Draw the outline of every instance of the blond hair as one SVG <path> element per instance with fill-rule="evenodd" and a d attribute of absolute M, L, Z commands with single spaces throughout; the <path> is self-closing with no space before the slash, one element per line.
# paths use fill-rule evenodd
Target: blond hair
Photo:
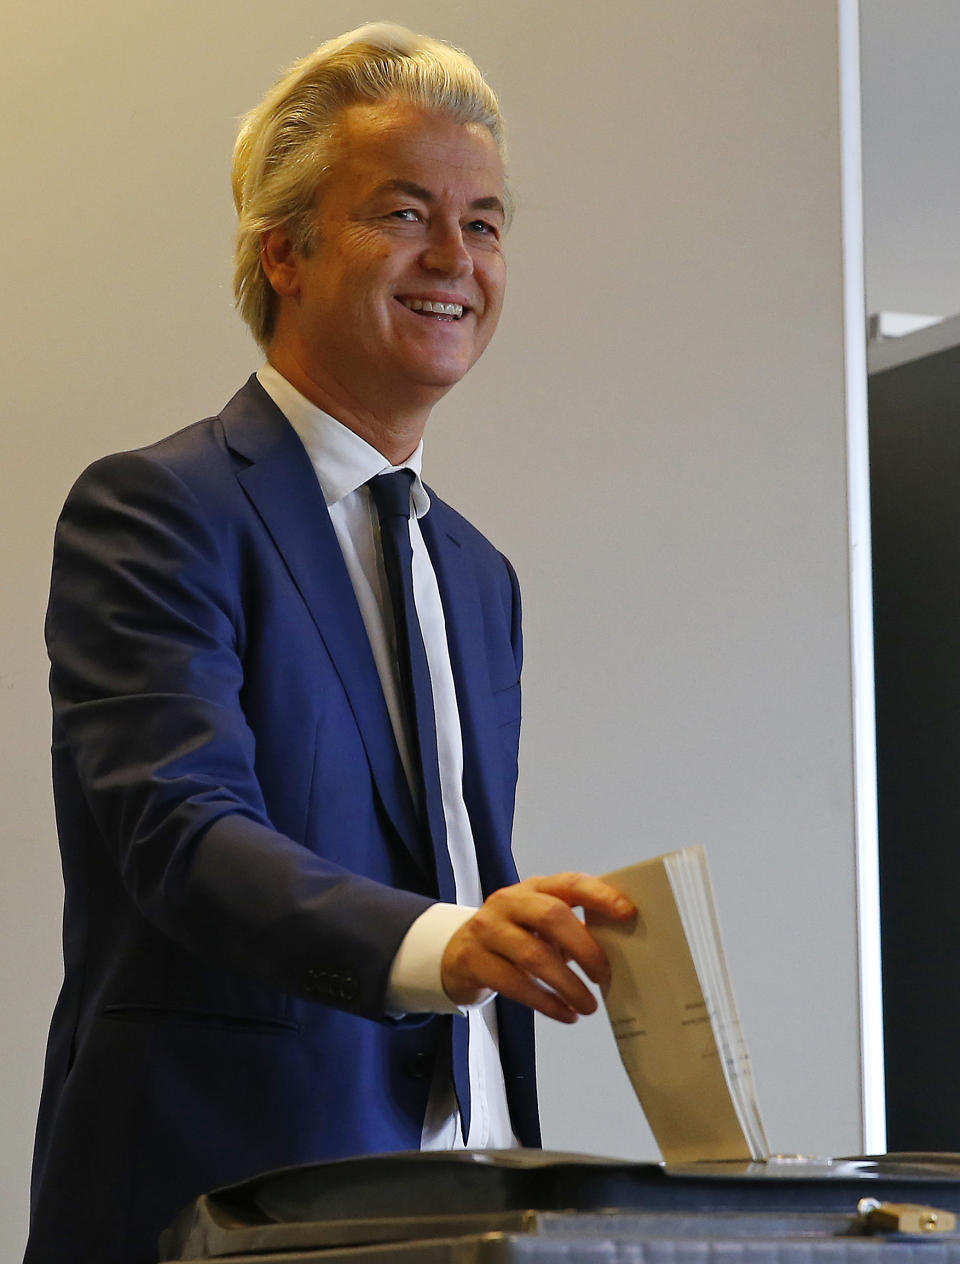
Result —
<path fill-rule="evenodd" d="M 440 112 L 461 123 L 476 123 L 487 127 L 505 158 L 504 128 L 496 96 L 468 55 L 448 44 L 388 23 L 368 24 L 325 43 L 292 66 L 257 106 L 243 117 L 234 150 L 232 184 L 238 220 L 235 256 L 234 291 L 238 309 L 259 344 L 265 348 L 273 334 L 276 296 L 261 266 L 261 239 L 265 231 L 284 225 L 299 252 L 307 256 L 316 248 L 315 198 L 333 158 L 338 117 L 348 105 L 398 98 L 421 108 Z"/>

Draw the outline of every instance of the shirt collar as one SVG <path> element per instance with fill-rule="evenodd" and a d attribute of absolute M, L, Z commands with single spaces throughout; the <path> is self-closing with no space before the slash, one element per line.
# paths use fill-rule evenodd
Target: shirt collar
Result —
<path fill-rule="evenodd" d="M 376 449 L 357 434 L 309 401 L 268 362 L 257 372 L 257 379 L 301 439 L 316 473 L 328 508 L 359 488 L 378 474 L 405 468 L 413 471 L 412 498 L 414 513 L 420 519 L 429 510 L 430 500 L 421 478 L 423 440 L 406 461 L 395 467 Z"/>

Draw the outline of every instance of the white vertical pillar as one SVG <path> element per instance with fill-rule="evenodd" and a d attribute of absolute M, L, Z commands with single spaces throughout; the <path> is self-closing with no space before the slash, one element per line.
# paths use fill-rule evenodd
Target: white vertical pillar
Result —
<path fill-rule="evenodd" d="M 847 475 L 849 494 L 853 733 L 856 795 L 855 806 L 860 992 L 861 1087 L 863 1118 L 863 1144 L 865 1153 L 883 1153 L 886 1147 L 880 919 L 872 582 L 870 524 L 869 443 L 867 397 L 866 332 L 862 181 L 859 0 L 839 0 L 842 182 L 843 192 L 844 338 L 847 399 Z"/>

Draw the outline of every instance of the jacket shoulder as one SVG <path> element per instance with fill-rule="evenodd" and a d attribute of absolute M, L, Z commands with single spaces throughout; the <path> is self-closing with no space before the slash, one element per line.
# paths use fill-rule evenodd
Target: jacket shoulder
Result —
<path fill-rule="evenodd" d="M 149 444 L 103 456 L 87 467 L 75 482 L 67 503 L 91 488 L 121 488 L 151 480 L 178 485 L 189 490 L 203 502 L 213 495 L 218 484 L 232 485 L 237 472 L 278 445 L 302 446 L 291 428 L 255 379 L 251 378 L 219 413 L 203 418 Z"/>

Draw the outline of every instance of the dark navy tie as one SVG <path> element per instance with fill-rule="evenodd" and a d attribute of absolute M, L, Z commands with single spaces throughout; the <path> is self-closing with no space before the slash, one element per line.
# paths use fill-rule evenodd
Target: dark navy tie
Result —
<path fill-rule="evenodd" d="M 441 789 L 433 694 L 427 657 L 414 598 L 411 545 L 409 527 L 412 471 L 406 469 L 374 477 L 368 483 L 380 521 L 382 555 L 394 616 L 398 670 L 409 735 L 413 738 L 415 773 L 420 801 L 421 821 L 433 860 L 440 899 L 455 904 L 456 890 L 448 848 Z M 453 1078 L 459 1104 L 464 1144 L 469 1132 L 469 1092 L 467 1020 L 457 1015 L 453 1022 L 452 1051 Z"/>
<path fill-rule="evenodd" d="M 414 599 L 411 544 L 409 531 L 411 471 L 405 469 L 373 478 L 368 484 L 380 519 L 382 553 L 394 616 L 397 663 L 408 734 L 412 738 L 414 770 L 422 824 L 435 871 L 440 898 L 452 903 L 457 900 L 448 849 L 440 780 L 433 695 L 427 657 Z"/>

